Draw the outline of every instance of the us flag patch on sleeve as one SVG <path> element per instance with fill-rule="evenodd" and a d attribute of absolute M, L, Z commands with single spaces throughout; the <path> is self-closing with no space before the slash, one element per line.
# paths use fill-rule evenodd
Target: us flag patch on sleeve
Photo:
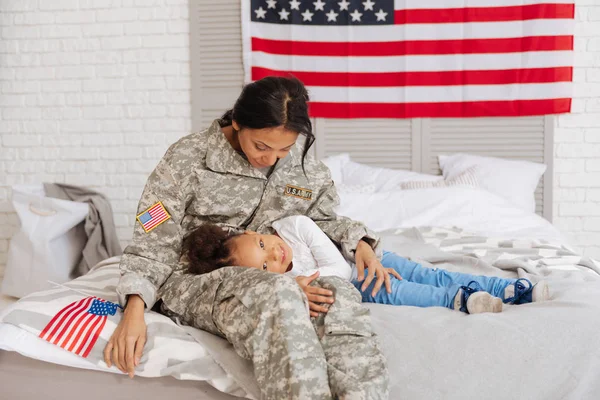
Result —
<path fill-rule="evenodd" d="M 161 224 L 166 221 L 170 219 L 171 217 L 163 206 L 162 202 L 158 202 L 152 206 L 147 210 L 140 214 L 136 217 L 146 233 L 148 233 Z"/>

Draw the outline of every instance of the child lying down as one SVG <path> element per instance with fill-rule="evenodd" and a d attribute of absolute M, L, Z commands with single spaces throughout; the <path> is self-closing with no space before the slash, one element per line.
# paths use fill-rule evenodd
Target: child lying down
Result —
<path fill-rule="evenodd" d="M 356 268 L 349 265 L 337 248 L 313 220 L 305 216 L 290 216 L 272 223 L 277 234 L 264 235 L 248 231 L 231 235 L 216 225 L 203 225 L 193 232 L 188 241 L 189 272 L 196 274 L 207 273 L 220 268 L 233 265 L 254 268 L 273 273 L 293 275 L 311 302 L 311 315 L 316 317 L 318 311 L 327 311 L 316 303 L 333 303 L 332 298 L 326 296 L 331 292 L 312 287 L 308 284 L 319 276 L 336 276 L 350 280 L 360 292 L 362 282 L 357 280 Z M 372 292 L 375 280 L 361 293 L 363 302 L 424 307 L 439 306 L 471 314 L 502 311 L 502 303 L 522 304 L 546 300 L 550 297 L 547 282 L 542 281 L 534 285 L 527 279 L 505 279 L 497 277 L 478 276 L 425 267 L 391 252 L 384 252 L 381 262 L 392 276 L 391 293 L 381 290 L 373 297 Z"/>

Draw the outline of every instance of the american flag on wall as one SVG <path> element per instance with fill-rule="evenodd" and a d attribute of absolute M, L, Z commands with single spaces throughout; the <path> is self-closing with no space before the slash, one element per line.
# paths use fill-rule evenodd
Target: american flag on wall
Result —
<path fill-rule="evenodd" d="M 294 75 L 306 84 L 311 94 L 310 114 L 315 117 L 338 118 L 391 118 L 515 116 L 563 113 L 570 112 L 573 53 L 574 3 L 554 0 L 247 0 L 242 2 L 242 20 L 245 76 L 247 83 L 270 75 L 285 76 Z"/>
<path fill-rule="evenodd" d="M 114 303 L 95 297 L 87 297 L 78 301 L 71 303 L 59 311 L 45 327 L 39 335 L 39 337 L 64 349 L 85 358 L 89 355 L 105 325 L 108 315 L 115 315 L 118 305 Z"/>

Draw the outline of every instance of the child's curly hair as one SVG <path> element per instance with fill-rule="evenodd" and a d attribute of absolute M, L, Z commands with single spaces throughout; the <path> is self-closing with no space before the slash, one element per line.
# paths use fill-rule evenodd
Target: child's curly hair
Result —
<path fill-rule="evenodd" d="M 224 267 L 235 265 L 235 261 L 233 257 L 234 245 L 233 239 L 241 234 L 239 233 L 229 233 L 217 225 L 213 224 L 204 224 L 192 232 L 186 240 L 186 249 L 189 261 L 188 272 L 194 274 L 205 274 Z"/>

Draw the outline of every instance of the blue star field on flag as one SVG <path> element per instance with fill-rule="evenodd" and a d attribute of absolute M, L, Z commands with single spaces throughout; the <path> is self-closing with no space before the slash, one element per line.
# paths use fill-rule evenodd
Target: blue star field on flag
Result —
<path fill-rule="evenodd" d="M 263 0 L 251 0 L 252 21 L 279 24 L 324 25 L 387 25 L 394 23 L 394 0 Z"/>

